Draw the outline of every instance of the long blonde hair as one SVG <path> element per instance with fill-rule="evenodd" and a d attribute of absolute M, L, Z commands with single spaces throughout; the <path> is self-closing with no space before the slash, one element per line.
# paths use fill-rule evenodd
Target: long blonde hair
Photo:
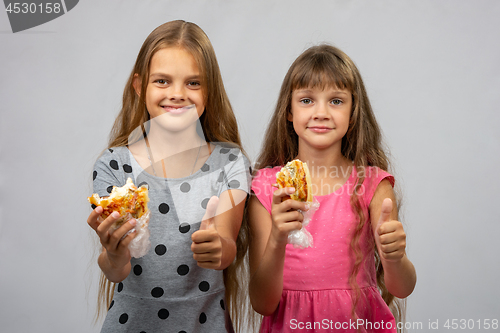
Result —
<path fill-rule="evenodd" d="M 205 110 L 200 118 L 201 127 L 207 142 L 227 142 L 236 145 L 244 153 L 241 143 L 236 119 L 224 87 L 220 70 L 213 47 L 208 37 L 200 27 L 193 23 L 177 20 L 163 24 L 153 30 L 143 43 L 123 93 L 122 108 L 115 121 L 110 134 L 108 148 L 128 145 L 130 134 L 149 120 L 149 115 L 146 109 L 143 97 L 146 93 L 150 62 L 154 54 L 160 49 L 177 46 L 181 47 L 193 55 L 200 71 L 201 81 L 205 96 Z M 233 263 L 224 270 L 224 280 L 226 288 L 226 300 L 234 326 L 238 330 L 244 319 L 240 313 L 239 309 L 243 308 L 245 300 L 237 277 L 242 275 L 244 271 L 244 259 L 248 246 L 247 229 L 243 223 L 237 241 L 237 254 Z M 114 291 L 114 284 L 101 274 L 99 286 L 97 317 L 110 305 Z M 134 85 L 134 78 L 136 74 L 141 84 L 141 93 L 137 95 Z"/>
<path fill-rule="evenodd" d="M 353 302 L 353 317 L 358 300 L 360 291 L 356 278 L 364 261 L 359 240 L 367 220 L 360 201 L 360 191 L 365 178 L 363 170 L 368 166 L 375 166 L 388 172 L 389 166 L 389 160 L 383 148 L 381 131 L 377 123 L 360 74 L 352 60 L 343 52 L 337 48 L 326 44 L 322 44 L 310 48 L 303 52 L 293 63 L 287 73 L 282 84 L 275 111 L 267 128 L 261 152 L 257 159 L 256 168 L 280 166 L 296 158 L 298 151 L 298 137 L 293 128 L 293 123 L 286 118 L 291 111 L 291 97 L 294 90 L 304 88 L 315 88 L 336 87 L 340 89 L 346 89 L 352 93 L 352 109 L 348 131 L 342 140 L 341 151 L 342 155 L 352 161 L 358 170 L 355 188 L 350 199 L 351 206 L 357 215 L 358 223 L 351 241 L 351 248 L 354 254 L 355 262 L 349 282 L 355 291 L 355 298 Z M 378 251 L 374 251 L 377 275 L 377 283 L 384 301 L 388 304 L 396 319 L 396 323 L 404 317 L 403 303 L 388 292 L 383 280 L 383 269 L 378 256 Z"/>

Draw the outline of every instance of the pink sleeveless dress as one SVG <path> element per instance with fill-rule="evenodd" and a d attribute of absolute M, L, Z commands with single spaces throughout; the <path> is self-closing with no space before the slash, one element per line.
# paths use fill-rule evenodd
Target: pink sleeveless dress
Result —
<path fill-rule="evenodd" d="M 362 195 L 361 202 L 366 220 L 360 239 L 360 244 L 364 260 L 356 280 L 360 289 L 360 296 L 356 308 L 356 317 L 352 316 L 353 299 L 355 292 L 349 283 L 354 261 L 354 254 L 350 247 L 351 235 L 357 224 L 356 216 L 351 207 L 349 200 L 354 188 L 357 176 L 355 167 L 346 183 L 336 191 L 328 195 L 314 197 L 320 202 L 320 207 L 306 228 L 313 235 L 313 246 L 305 249 L 294 248 L 291 244 L 287 244 L 284 269 L 283 293 L 278 307 L 273 315 L 264 317 L 261 327 L 261 332 L 381 332 L 385 333 L 396 332 L 395 320 L 389 308 L 383 300 L 377 288 L 374 260 L 374 242 L 369 215 L 368 206 L 378 185 L 384 179 L 388 179 L 394 187 L 394 177 L 379 168 L 367 167 L 364 171 L 366 177 L 361 190 Z M 276 189 L 270 185 L 277 183 L 275 176 L 281 167 L 260 169 L 252 184 L 252 190 L 264 207 L 271 213 L 272 193 Z"/>

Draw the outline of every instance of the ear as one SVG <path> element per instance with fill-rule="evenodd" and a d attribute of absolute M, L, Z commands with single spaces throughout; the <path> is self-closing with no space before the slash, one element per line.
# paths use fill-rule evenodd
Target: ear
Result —
<path fill-rule="evenodd" d="M 291 110 L 287 112 L 287 119 L 288 121 L 293 122 L 293 115 L 291 111 Z"/>
<path fill-rule="evenodd" d="M 140 97 L 141 93 L 141 89 L 142 89 L 141 85 L 141 81 L 138 74 L 136 72 L 134 75 L 133 81 L 133 85 L 134 89 L 139 97 Z"/>

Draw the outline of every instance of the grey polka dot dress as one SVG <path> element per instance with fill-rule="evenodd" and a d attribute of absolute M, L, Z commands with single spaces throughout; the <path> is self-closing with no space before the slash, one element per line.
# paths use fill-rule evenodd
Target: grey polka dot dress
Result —
<path fill-rule="evenodd" d="M 249 162 L 239 149 L 218 143 L 204 165 L 191 176 L 177 179 L 168 179 L 157 177 L 143 171 L 126 147 L 119 147 L 106 150 L 95 164 L 93 175 L 94 192 L 102 196 L 108 196 L 114 186 L 122 186 L 130 176 L 136 185 L 148 184 L 150 200 L 148 206 L 151 211 L 149 227 L 150 231 L 151 249 L 144 257 L 130 260 L 132 268 L 128 277 L 116 285 L 114 297 L 104 322 L 101 332 L 176 332 L 194 333 L 199 332 L 226 332 L 225 318 L 226 314 L 225 291 L 222 271 L 199 268 L 191 255 L 191 234 L 198 230 L 209 199 L 213 195 L 219 195 L 229 189 L 239 189 L 248 193 L 250 183 Z"/>

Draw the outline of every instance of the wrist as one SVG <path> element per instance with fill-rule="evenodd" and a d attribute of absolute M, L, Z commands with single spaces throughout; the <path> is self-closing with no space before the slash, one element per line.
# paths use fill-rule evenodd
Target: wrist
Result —
<path fill-rule="evenodd" d="M 285 249 L 288 242 L 288 234 L 284 234 L 278 231 L 272 230 L 268 241 L 268 247 L 270 247 L 270 249 L 277 250 L 283 250 Z"/>
<path fill-rule="evenodd" d="M 126 261 L 121 261 L 116 260 L 115 256 L 111 256 L 105 249 L 99 256 L 98 260 L 98 264 L 101 269 L 108 278 L 110 280 L 114 282 L 109 276 L 119 276 L 126 275 L 122 278 L 124 278 L 128 275 L 128 271 L 130 268 L 130 259 Z"/>

